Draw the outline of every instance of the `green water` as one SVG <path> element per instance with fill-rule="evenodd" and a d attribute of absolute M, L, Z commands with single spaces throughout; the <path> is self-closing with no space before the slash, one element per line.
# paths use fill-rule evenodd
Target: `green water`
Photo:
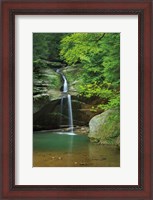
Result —
<path fill-rule="evenodd" d="M 55 133 L 51 132 L 47 131 L 49 132 L 40 132 L 34 133 L 33 138 L 33 166 L 36 167 L 92 167 L 119 167 L 120 165 L 120 153 L 118 149 L 114 146 L 104 145 L 100 145 L 92 143 L 91 143 L 86 135 L 71 135 L 59 133 Z"/>

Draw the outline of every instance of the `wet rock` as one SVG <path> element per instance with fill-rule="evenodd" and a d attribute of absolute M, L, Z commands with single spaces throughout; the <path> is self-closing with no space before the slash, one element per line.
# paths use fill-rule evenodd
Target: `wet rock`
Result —
<path fill-rule="evenodd" d="M 76 126 L 74 129 L 75 133 L 79 134 L 83 134 L 87 135 L 89 132 L 89 128 L 90 127 L 86 126 L 81 127 L 83 126 L 79 127 L 81 126 Z"/>
<path fill-rule="evenodd" d="M 66 102 L 63 104 L 62 113 L 61 112 L 61 99 L 57 99 L 50 102 L 33 115 L 33 123 L 34 131 L 42 130 L 59 129 L 64 128 L 68 128 L 69 120 L 68 116 L 67 99 L 63 100 Z M 84 102 L 82 102 L 76 99 L 76 97 L 72 97 L 73 120 L 73 123 L 75 127 L 78 126 L 88 126 L 89 121 L 95 114 L 95 112 L 91 111 L 89 107 L 91 106 L 89 105 L 88 105 Z M 86 134 L 84 133 L 88 133 L 88 132 L 87 128 L 83 127 L 83 128 L 80 132 Z M 88 106 L 88 110 L 87 108 Z"/>
<path fill-rule="evenodd" d="M 88 164 L 87 163 L 83 162 L 82 162 L 79 164 L 83 166 Z"/>
<path fill-rule="evenodd" d="M 69 91 L 71 95 L 76 96 L 78 95 L 77 89 L 81 81 L 80 76 L 82 72 L 82 68 L 78 66 L 66 66 L 68 67 L 64 67 L 62 70 L 63 74 L 66 76 L 69 86 Z"/>

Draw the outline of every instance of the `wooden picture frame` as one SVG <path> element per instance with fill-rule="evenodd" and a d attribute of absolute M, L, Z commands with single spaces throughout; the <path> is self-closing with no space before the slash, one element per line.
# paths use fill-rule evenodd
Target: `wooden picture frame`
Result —
<path fill-rule="evenodd" d="M 153 141 L 151 135 L 152 126 L 151 128 L 152 113 L 151 94 L 152 94 L 151 87 L 153 83 L 151 78 L 152 70 L 151 66 L 152 64 L 151 56 L 152 50 L 151 48 L 152 42 L 151 36 L 152 32 L 152 1 L 139 0 L 133 1 L 129 0 L 123 1 L 114 0 L 106 1 L 87 1 L 53 1 L 49 0 L 44 1 L 30 0 L 32 1 L 20 0 L 7 0 L 9 1 L 2 0 L 1 5 L 2 16 L 1 33 L 2 64 L 1 71 L 1 85 L 0 89 L 2 98 L 0 103 L 0 107 L 2 115 L 1 128 L 1 161 L 1 176 L 2 188 L 1 199 L 12 199 L 17 198 L 22 199 L 48 199 L 46 198 L 53 199 L 142 199 L 151 200 L 153 197 L 153 182 L 152 151 Z M 94 15 L 138 15 L 139 19 L 139 56 L 138 60 L 139 64 L 139 72 L 138 76 L 139 80 L 139 117 L 139 131 L 138 142 L 139 146 L 138 175 L 139 182 L 138 185 L 82 185 L 58 185 L 51 186 L 49 185 L 15 185 L 15 16 L 18 15 L 60 15 L 58 14 L 77 15 L 83 14 Z"/>

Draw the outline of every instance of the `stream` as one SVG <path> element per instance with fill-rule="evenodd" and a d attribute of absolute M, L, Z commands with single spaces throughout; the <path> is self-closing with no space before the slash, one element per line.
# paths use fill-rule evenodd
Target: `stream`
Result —
<path fill-rule="evenodd" d="M 120 152 L 115 146 L 109 145 L 100 145 L 92 143 L 91 143 L 86 135 L 76 135 L 78 134 L 72 135 L 68 133 L 70 132 L 58 132 L 54 133 L 49 131 L 44 131 L 40 132 L 34 133 L 33 142 L 33 167 L 119 167 L 120 165 Z"/>

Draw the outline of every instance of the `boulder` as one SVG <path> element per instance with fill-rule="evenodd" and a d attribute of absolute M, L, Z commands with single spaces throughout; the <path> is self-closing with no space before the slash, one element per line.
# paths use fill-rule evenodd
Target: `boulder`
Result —
<path fill-rule="evenodd" d="M 120 141 L 119 137 L 120 133 L 120 126 L 119 111 L 117 110 L 108 110 L 96 116 L 95 116 L 90 120 L 89 125 L 89 132 L 88 137 L 90 138 L 91 142 L 97 142 L 101 144 L 114 144 L 119 146 L 120 145 Z"/>
<path fill-rule="evenodd" d="M 120 149 L 120 134 L 116 139 L 116 144 Z"/>

